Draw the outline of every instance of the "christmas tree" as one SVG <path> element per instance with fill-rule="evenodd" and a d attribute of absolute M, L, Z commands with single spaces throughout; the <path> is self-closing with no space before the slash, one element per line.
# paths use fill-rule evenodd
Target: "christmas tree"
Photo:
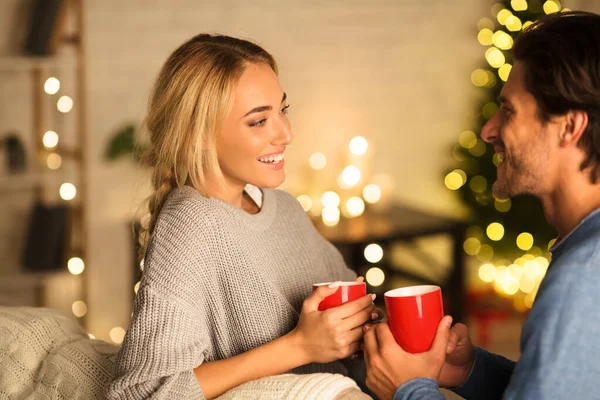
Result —
<path fill-rule="evenodd" d="M 546 222 L 540 202 L 532 196 L 522 196 L 508 200 L 497 200 L 492 193 L 492 185 L 496 178 L 496 170 L 499 160 L 492 145 L 485 143 L 480 136 L 481 129 L 499 108 L 497 100 L 503 85 L 507 80 L 514 60 L 510 51 L 519 33 L 544 15 L 562 11 L 557 0 L 507 0 L 494 4 L 491 11 L 494 19 L 482 18 L 477 25 L 478 30 L 477 39 L 485 48 L 486 65 L 474 71 L 471 76 L 472 83 L 481 89 L 481 103 L 476 107 L 480 110 L 472 127 L 459 135 L 458 142 L 452 150 L 456 164 L 445 175 L 445 184 L 450 190 L 454 190 L 471 213 L 473 225 L 469 228 L 464 246 L 465 252 L 476 257 L 482 263 L 478 274 L 483 281 L 492 283 L 497 292 L 506 295 L 517 295 L 524 299 L 523 304 L 530 306 L 540 281 L 548 265 L 549 254 L 548 250 L 556 236 L 555 229 Z"/>

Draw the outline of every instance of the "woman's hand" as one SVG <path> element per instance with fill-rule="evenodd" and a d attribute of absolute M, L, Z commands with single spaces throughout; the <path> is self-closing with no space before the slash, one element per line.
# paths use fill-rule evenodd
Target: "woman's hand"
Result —
<path fill-rule="evenodd" d="M 319 303 L 326 297 L 334 293 L 338 287 L 334 284 L 319 287 L 304 301 L 298 324 L 292 333 L 296 344 L 304 351 L 306 363 L 316 362 L 325 363 L 349 357 L 360 349 L 360 343 L 363 336 L 362 325 L 370 320 L 374 309 L 373 301 L 376 296 L 369 294 L 351 302 L 323 311 L 318 311 Z"/>
<path fill-rule="evenodd" d="M 375 307 L 371 315 L 371 321 L 369 322 L 381 322 L 384 316 L 384 312 L 381 308 L 377 307 Z M 357 277 L 356 282 L 360 282 L 360 283 L 364 282 L 364 277 L 361 276 Z"/>
<path fill-rule="evenodd" d="M 384 312 L 381 308 L 377 307 L 376 306 L 371 314 L 371 318 L 370 323 L 375 323 L 380 322 L 383 320 L 384 316 Z M 362 350 L 361 350 L 354 353 L 349 357 L 346 360 L 353 361 L 360 359 L 363 359 L 364 355 Z M 356 282 L 364 282 L 364 277 L 361 276 L 357 277 Z"/>

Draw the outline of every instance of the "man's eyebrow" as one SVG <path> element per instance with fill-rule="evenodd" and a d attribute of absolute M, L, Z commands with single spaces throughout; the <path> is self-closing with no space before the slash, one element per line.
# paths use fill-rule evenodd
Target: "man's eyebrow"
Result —
<path fill-rule="evenodd" d="M 269 111 L 273 109 L 273 107 L 271 106 L 260 106 L 252 109 L 247 113 L 243 116 L 245 117 L 253 113 L 263 112 L 264 111 Z M 282 103 L 286 100 L 287 96 L 288 95 L 284 92 L 281 102 Z"/>
<path fill-rule="evenodd" d="M 497 102 L 501 104 L 506 104 L 511 105 L 511 103 L 507 98 L 502 95 L 499 95 L 497 98 Z"/>

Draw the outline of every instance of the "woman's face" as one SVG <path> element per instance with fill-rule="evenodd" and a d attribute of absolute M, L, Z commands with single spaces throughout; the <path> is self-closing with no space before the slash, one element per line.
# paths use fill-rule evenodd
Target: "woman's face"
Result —
<path fill-rule="evenodd" d="M 279 186 L 285 180 L 284 165 L 284 153 L 286 146 L 292 143 L 293 137 L 287 114 L 286 96 L 274 71 L 267 64 L 249 64 L 241 76 L 234 92 L 234 103 L 231 111 L 225 119 L 221 131 L 216 140 L 216 147 L 219 164 L 228 186 L 242 188 L 249 183 L 258 187 L 271 188 Z"/>

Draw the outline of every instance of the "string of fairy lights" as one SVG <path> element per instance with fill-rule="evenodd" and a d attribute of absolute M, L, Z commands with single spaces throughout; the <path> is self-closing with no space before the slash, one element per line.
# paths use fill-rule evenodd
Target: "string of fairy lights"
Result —
<path fill-rule="evenodd" d="M 55 130 L 47 130 L 42 137 L 42 143 L 45 150 L 45 164 L 48 169 L 54 171 L 59 170 L 63 164 L 63 160 L 59 146 L 60 135 Z M 63 182 L 60 186 L 58 191 L 61 199 L 65 201 L 69 202 L 75 199 L 77 194 L 77 188 L 72 182 Z M 67 262 L 67 269 L 73 276 L 81 275 L 85 269 L 85 261 L 80 257 L 73 256 Z M 44 91 L 47 95 L 52 96 L 57 95 L 61 88 L 61 83 L 58 78 L 51 76 L 46 79 L 44 85 Z M 69 113 L 73 109 L 74 103 L 73 99 L 67 95 L 61 95 L 56 102 L 56 107 L 59 112 L 65 114 Z M 81 300 L 77 300 L 72 303 L 71 310 L 76 317 L 80 318 L 86 315 L 88 310 L 85 302 Z"/>
<path fill-rule="evenodd" d="M 513 299 L 514 308 L 518 311 L 525 311 L 532 307 L 539 285 L 547 270 L 550 258 L 549 250 L 556 240 L 551 240 L 544 249 L 533 244 L 538 242 L 530 232 L 523 232 L 517 235 L 515 244 L 522 254 L 512 260 L 505 258 L 493 261 L 495 250 L 490 244 L 482 243 L 484 241 L 492 243 L 502 240 L 505 235 L 505 228 L 501 222 L 491 222 L 486 227 L 473 226 L 468 229 L 467 238 L 463 246 L 466 253 L 477 258 L 481 263 L 477 272 L 480 280 L 490 285 L 497 294 Z M 506 61 L 504 52 L 513 48 L 514 40 L 510 33 L 517 33 L 531 25 L 533 21 L 523 21 L 514 13 L 528 10 L 531 5 L 527 0 L 511 0 L 510 9 L 499 3 L 492 7 L 492 14 L 500 25 L 498 30 L 494 21 L 488 18 L 482 18 L 477 25 L 478 29 L 477 40 L 486 48 L 484 56 L 491 69 L 485 68 L 476 69 L 471 75 L 471 83 L 477 87 L 490 89 L 496 87 L 499 78 L 503 83 L 507 81 L 512 65 Z M 478 175 L 469 177 L 466 171 L 461 169 L 454 169 L 445 176 L 444 183 L 449 190 L 457 191 L 468 183 L 468 187 L 476 197 L 489 190 L 490 184 L 484 176 Z M 486 143 L 472 131 L 468 130 L 461 133 L 458 138 L 459 148 L 454 149 L 454 158 L 462 162 L 460 151 L 466 150 L 474 157 L 482 157 L 486 151 Z M 562 8 L 558 0 L 549 0 L 542 3 L 543 13 L 548 14 L 570 10 Z M 504 200 L 493 198 L 493 206 L 500 213 L 506 213 L 512 208 L 511 200 Z M 481 113 L 486 120 L 492 117 L 499 107 L 495 101 L 490 101 L 483 106 Z M 498 154 L 493 154 L 493 164 L 497 167 L 500 162 Z"/>
<path fill-rule="evenodd" d="M 59 143 L 59 134 L 55 131 L 49 130 L 44 133 L 42 140 L 45 151 L 45 161 L 46 167 L 50 170 L 55 171 L 61 168 L 63 159 L 60 154 Z M 77 188 L 72 182 L 63 182 L 59 188 L 59 194 L 61 199 L 65 201 L 71 201 L 75 199 L 77 194 Z M 67 268 L 70 273 L 75 276 L 81 275 L 85 269 L 85 263 L 83 258 L 74 256 L 76 257 L 70 257 L 67 263 Z M 61 85 L 60 80 L 55 77 L 48 77 L 44 84 L 44 90 L 47 95 L 55 95 L 60 91 Z M 64 95 L 57 100 L 56 105 L 59 112 L 66 114 L 72 110 L 74 105 L 73 99 L 70 96 Z M 72 303 L 71 310 L 76 317 L 81 318 L 87 314 L 88 310 L 87 304 L 82 300 L 77 300 Z M 113 342 L 118 344 L 122 343 L 126 331 L 121 327 L 112 327 L 109 333 L 109 337 Z M 95 339 L 94 335 L 90 333 L 88 337 Z"/>

